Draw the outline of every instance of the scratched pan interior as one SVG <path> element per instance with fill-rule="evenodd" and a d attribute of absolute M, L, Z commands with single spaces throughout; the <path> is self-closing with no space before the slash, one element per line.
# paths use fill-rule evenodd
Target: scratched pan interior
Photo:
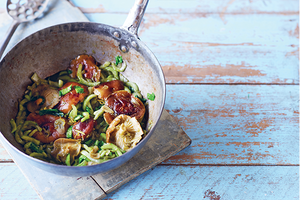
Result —
<path fill-rule="evenodd" d="M 71 176 L 84 176 L 91 175 L 107 171 L 115 168 L 121 165 L 135 155 L 145 144 L 151 136 L 160 117 L 163 109 L 165 97 L 165 81 L 161 67 L 154 55 L 143 43 L 132 34 L 124 30 L 106 25 L 102 24 L 85 22 L 87 23 L 70 23 L 53 26 L 39 31 L 29 36 L 16 45 L 3 59 L 0 64 L 0 85 L 1 91 L 0 100 L 1 104 L 0 109 L 0 130 L 2 134 L 0 138 L 9 150 L 26 160 L 30 164 L 50 172 L 62 175 Z M 151 130 L 143 140 L 134 148 L 121 156 L 106 162 L 97 165 L 81 167 L 72 167 L 47 163 L 31 157 L 25 154 L 21 146 L 15 140 L 12 134 L 9 122 L 11 118 L 15 118 L 18 111 L 16 104 L 18 99 L 22 98 L 27 85 L 31 83 L 30 77 L 35 71 L 40 77 L 45 78 L 67 68 L 71 60 L 78 55 L 84 53 L 89 54 L 95 57 L 98 62 L 114 61 L 116 55 L 121 55 L 128 65 L 123 75 L 130 80 L 137 83 L 144 97 L 149 93 L 154 92 L 156 96 L 155 100 L 148 103 L 149 117 L 147 127 L 150 121 L 153 126 Z M 125 45 L 129 51 L 124 53 L 120 49 L 120 47 Z M 115 36 L 114 32 L 118 32 L 119 37 Z M 131 46 L 133 40 L 137 45 Z"/>

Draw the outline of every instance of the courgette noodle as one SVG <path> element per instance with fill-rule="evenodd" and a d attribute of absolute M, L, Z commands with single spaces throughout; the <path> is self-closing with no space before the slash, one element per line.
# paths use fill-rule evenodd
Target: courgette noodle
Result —
<path fill-rule="evenodd" d="M 93 67 L 85 66 L 85 62 L 80 63 L 74 68 L 69 67 L 68 69 L 61 71 L 52 76 L 42 79 L 36 72 L 31 76 L 32 84 L 27 87 L 23 99 L 19 100 L 18 112 L 15 118 L 10 120 L 11 132 L 14 136 L 16 141 L 23 146 L 24 152 L 33 157 L 47 162 L 70 166 L 82 166 L 98 164 L 120 156 L 127 152 L 112 142 L 108 143 L 109 137 L 106 133 L 112 122 L 109 121 L 109 117 L 115 118 L 120 114 L 116 113 L 112 108 L 107 105 L 107 97 L 102 99 L 94 93 L 95 88 L 111 81 L 120 81 L 129 95 L 133 96 L 131 102 L 137 103 L 140 99 L 145 109 L 146 102 L 137 84 L 130 81 L 121 74 L 126 69 L 127 65 L 126 61 L 120 56 L 116 56 L 114 61 L 106 61 L 101 65 L 97 61 Z M 59 94 L 57 104 L 50 108 L 44 105 L 51 105 L 55 100 L 55 95 L 44 91 L 45 96 L 41 96 L 41 92 L 37 89 L 43 86 L 43 91 L 49 88 L 54 89 Z M 143 132 L 147 133 L 146 128 L 147 117 L 143 117 L 139 122 Z M 79 147 L 81 151 L 76 151 L 75 145 L 71 143 L 80 140 Z M 91 59 L 91 56 L 81 54 L 82 58 Z M 67 111 L 64 111 L 66 104 L 71 104 Z M 34 111 L 27 109 L 29 103 Z M 153 94 L 149 100 L 154 100 Z M 83 99 L 77 100 L 81 95 Z M 63 87 L 67 83 L 71 85 Z M 91 77 L 89 73 L 93 73 Z M 98 79 L 94 79 L 97 75 Z M 117 126 L 115 130 L 119 130 Z"/>

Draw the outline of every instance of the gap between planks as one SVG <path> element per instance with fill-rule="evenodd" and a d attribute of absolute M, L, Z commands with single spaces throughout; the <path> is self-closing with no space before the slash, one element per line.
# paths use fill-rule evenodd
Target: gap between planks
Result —
<path fill-rule="evenodd" d="M 109 194 L 103 189 L 105 188 L 101 187 L 101 185 L 97 182 L 93 176 L 90 176 L 90 177 L 95 183 L 102 191 L 105 195 Z"/>
<path fill-rule="evenodd" d="M 13 163 L 15 162 L 13 160 L 1 161 L 0 159 L 0 164 Z"/>

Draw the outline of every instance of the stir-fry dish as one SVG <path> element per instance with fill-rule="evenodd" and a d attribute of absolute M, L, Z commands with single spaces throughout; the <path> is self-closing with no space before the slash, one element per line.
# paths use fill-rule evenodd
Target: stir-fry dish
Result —
<path fill-rule="evenodd" d="M 31 156 L 49 162 L 59 164 L 64 164 L 70 166 L 82 166 L 98 164 L 122 155 L 136 146 L 139 141 L 144 137 L 147 132 L 145 129 L 147 119 L 146 115 L 147 99 L 143 98 L 137 84 L 128 80 L 121 74 L 127 67 L 126 63 L 121 56 L 117 56 L 115 60 L 111 62 L 107 61 L 101 65 L 91 55 L 80 55 L 71 61 L 67 69 L 45 79 L 41 79 L 35 72 L 31 77 L 33 84 L 28 86 L 23 98 L 19 102 L 19 110 L 15 119 L 10 120 L 12 131 L 17 142 L 23 145 L 24 151 Z M 153 93 L 147 95 L 148 100 L 154 100 L 155 96 Z"/>

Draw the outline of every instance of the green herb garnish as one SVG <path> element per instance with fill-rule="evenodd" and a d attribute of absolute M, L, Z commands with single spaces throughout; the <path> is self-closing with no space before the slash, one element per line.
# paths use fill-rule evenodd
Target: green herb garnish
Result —
<path fill-rule="evenodd" d="M 84 89 L 83 88 L 79 86 L 76 86 L 74 87 L 76 92 L 79 93 L 84 93 Z"/>
<path fill-rule="evenodd" d="M 89 146 L 93 141 L 94 140 L 90 139 L 89 140 L 84 143 Z"/>
<path fill-rule="evenodd" d="M 34 151 L 39 153 L 43 153 L 43 150 L 39 149 L 38 146 L 31 142 L 29 148 Z"/>
<path fill-rule="evenodd" d="M 68 87 L 63 89 L 59 91 L 59 95 L 62 96 L 68 93 L 72 90 L 72 85 L 68 86 Z"/>
<path fill-rule="evenodd" d="M 92 114 L 92 112 L 91 108 L 87 106 L 86 109 L 86 111 L 90 114 Z"/>
<path fill-rule="evenodd" d="M 133 88 L 131 86 L 127 86 L 128 88 L 131 92 L 132 93 L 134 93 L 135 92 Z"/>
<path fill-rule="evenodd" d="M 87 157 L 82 154 L 81 154 L 79 158 L 79 163 L 80 163 L 84 160 L 88 162 L 89 161 L 90 161 Z"/>
<path fill-rule="evenodd" d="M 100 104 L 99 106 L 94 109 L 97 110 L 101 109 L 102 106 L 104 106 L 104 104 Z"/>
<path fill-rule="evenodd" d="M 66 158 L 65 163 L 67 166 L 71 166 L 71 162 L 70 153 L 69 153 Z"/>
<path fill-rule="evenodd" d="M 105 143 L 103 141 L 98 141 L 100 142 L 96 145 L 99 147 L 100 150 L 101 148 Z"/>
<path fill-rule="evenodd" d="M 123 63 L 123 61 L 122 56 L 117 56 L 115 57 L 116 61 L 116 65 L 120 64 L 118 63 Z"/>
<path fill-rule="evenodd" d="M 73 136 L 72 131 L 73 126 L 70 126 L 67 131 L 66 134 L 67 139 L 68 138 L 72 138 L 72 134 Z"/>
<path fill-rule="evenodd" d="M 153 94 L 147 93 L 147 98 L 152 101 L 154 101 L 155 97 L 155 95 L 156 94 L 152 93 Z"/>
<path fill-rule="evenodd" d="M 57 109 L 47 109 L 45 110 L 41 110 L 39 111 L 39 115 L 42 115 L 40 116 L 47 114 L 55 115 L 63 117 L 64 115 L 65 114 L 61 112 Z"/>

